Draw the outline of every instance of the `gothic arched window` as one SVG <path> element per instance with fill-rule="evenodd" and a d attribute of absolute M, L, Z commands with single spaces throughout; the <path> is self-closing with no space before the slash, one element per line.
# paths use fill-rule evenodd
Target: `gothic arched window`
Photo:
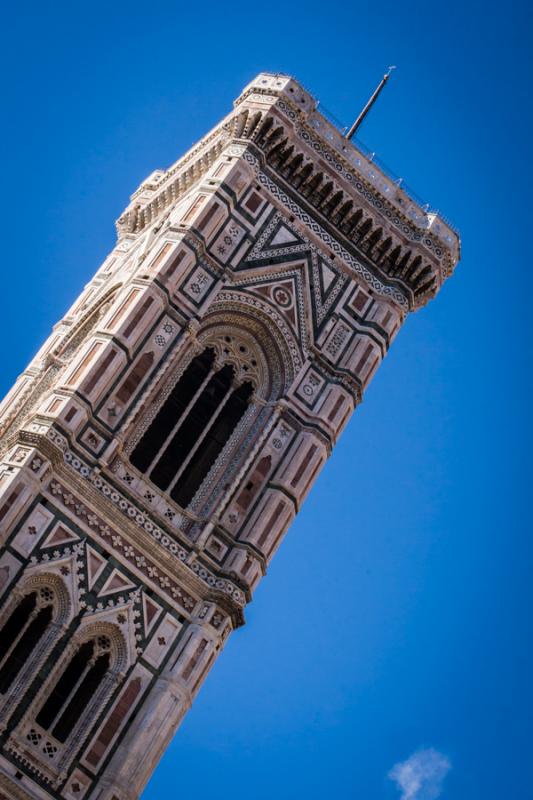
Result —
<path fill-rule="evenodd" d="M 238 383 L 235 379 L 235 366 L 231 363 L 216 366 L 214 349 L 208 346 L 201 354 L 192 360 L 131 455 L 131 462 L 138 469 L 149 476 L 150 480 L 163 491 L 167 491 L 180 506 L 185 507 L 189 504 L 247 409 L 254 387 L 248 379 Z"/>
<path fill-rule="evenodd" d="M 0 693 L 4 694 L 9 688 L 19 672 L 33 654 L 34 650 L 46 631 L 54 616 L 54 590 L 45 586 L 30 592 L 23 597 L 11 613 L 0 630 Z"/>
<path fill-rule="evenodd" d="M 89 702 L 97 691 L 110 666 L 111 652 L 111 642 L 108 636 L 100 635 L 82 643 L 78 648 L 55 684 L 36 718 L 36 722 L 45 730 L 49 730 L 59 742 L 64 743 L 85 710 Z"/>

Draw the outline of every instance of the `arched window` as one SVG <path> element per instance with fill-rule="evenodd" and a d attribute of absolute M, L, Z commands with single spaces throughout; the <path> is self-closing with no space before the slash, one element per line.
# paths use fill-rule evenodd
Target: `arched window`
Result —
<path fill-rule="evenodd" d="M 5 694 L 21 669 L 32 655 L 35 648 L 47 629 L 53 617 L 54 609 L 54 590 L 45 585 L 26 594 L 10 614 L 0 631 L 0 693 Z"/>
<path fill-rule="evenodd" d="M 55 684 L 36 718 L 36 722 L 45 730 L 49 730 L 59 742 L 64 743 L 82 715 L 90 700 L 94 696 L 109 668 L 111 655 L 111 641 L 107 635 L 99 635 L 81 644 Z"/>
<path fill-rule="evenodd" d="M 172 497 L 181 507 L 186 507 L 190 502 L 247 409 L 254 387 L 249 380 L 236 384 L 234 365 L 227 363 L 216 369 L 214 348 L 207 347 L 200 355 L 193 359 L 163 405 L 150 426 L 133 451 L 131 461 L 136 468 L 148 475 L 153 483 Z"/>

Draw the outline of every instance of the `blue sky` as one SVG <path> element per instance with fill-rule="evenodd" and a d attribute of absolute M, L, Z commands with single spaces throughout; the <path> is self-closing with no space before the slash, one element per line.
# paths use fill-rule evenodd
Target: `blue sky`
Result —
<path fill-rule="evenodd" d="M 117 2 L 12 4 L 4 9 L 0 51 L 4 86 L 2 136 L 3 297 L 0 324 L 4 343 L 0 387 L 5 392 L 113 245 L 113 223 L 139 182 L 155 168 L 167 166 L 224 115 L 244 84 L 262 69 L 292 73 L 340 119 L 350 123 L 389 64 L 399 67 L 360 133 L 362 140 L 435 207 L 441 208 L 462 230 L 463 261 L 436 301 L 409 319 L 282 546 L 247 612 L 248 625 L 234 634 L 144 794 L 144 800 L 185 796 L 246 798 L 395 800 L 403 792 L 390 770 L 420 751 L 441 754 L 442 787 L 402 788 L 405 799 L 416 800 L 439 796 L 455 800 L 531 798 L 531 545 L 529 517 L 530 430 L 526 402 L 531 386 L 529 350 L 531 279 L 528 249 L 531 175 L 529 9 L 519 3 L 382 3 L 196 4 Z"/>

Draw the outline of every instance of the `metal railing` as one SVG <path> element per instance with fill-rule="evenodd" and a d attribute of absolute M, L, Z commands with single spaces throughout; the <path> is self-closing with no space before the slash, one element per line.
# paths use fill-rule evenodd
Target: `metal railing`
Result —
<path fill-rule="evenodd" d="M 398 175 L 370 148 L 358 137 L 352 137 L 351 142 L 370 162 L 374 164 L 414 202 L 423 209 L 424 212 L 436 215 L 459 237 L 459 231 L 456 225 L 445 215 L 439 210 L 432 207 L 406 183 L 402 177 Z M 324 117 L 343 135 L 348 131 L 348 126 L 328 109 L 319 101 L 316 101 L 316 111 Z"/>

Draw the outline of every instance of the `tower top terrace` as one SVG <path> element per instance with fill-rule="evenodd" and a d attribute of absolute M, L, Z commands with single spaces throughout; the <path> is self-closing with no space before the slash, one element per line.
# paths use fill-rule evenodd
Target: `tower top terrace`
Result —
<path fill-rule="evenodd" d="M 353 168 L 360 175 L 361 179 L 370 183 L 383 198 L 397 207 L 399 212 L 410 220 L 422 230 L 430 231 L 455 253 L 457 262 L 460 256 L 460 239 L 458 231 L 440 211 L 433 209 L 416 195 L 414 191 L 407 187 L 403 179 L 396 175 L 355 137 L 352 141 L 345 139 L 343 126 L 338 120 L 334 120 L 321 103 L 293 77 L 285 74 L 262 72 L 249 83 L 235 102 L 236 107 L 252 93 L 258 92 L 272 94 L 287 99 L 298 108 L 300 121 L 305 122 L 323 139 L 327 141 Z"/>
<path fill-rule="evenodd" d="M 389 286 L 406 311 L 426 305 L 453 272 L 460 256 L 460 237 L 440 214 L 418 200 L 369 153 L 365 153 L 359 142 L 346 139 L 342 132 L 321 113 L 314 97 L 289 75 L 260 73 L 243 91 L 235 101 L 233 110 L 191 149 L 166 170 L 156 170 L 140 185 L 117 223 L 119 238 L 134 238 L 148 226 L 162 219 L 172 205 L 207 177 L 211 166 L 221 153 L 237 146 L 251 164 L 270 173 L 283 195 L 282 206 L 291 197 L 305 217 L 324 228 L 336 242 L 341 261 L 356 259 L 368 273 Z"/>

